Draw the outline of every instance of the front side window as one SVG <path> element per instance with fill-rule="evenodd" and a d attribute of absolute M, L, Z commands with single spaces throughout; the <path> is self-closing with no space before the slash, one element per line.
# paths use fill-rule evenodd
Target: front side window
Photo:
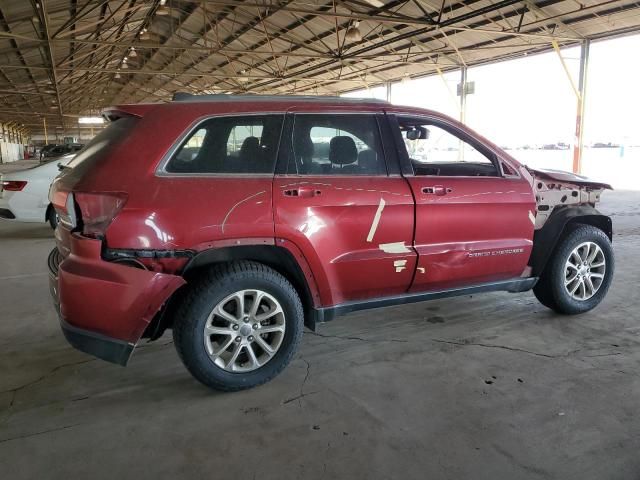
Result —
<path fill-rule="evenodd" d="M 415 175 L 440 176 L 500 176 L 495 161 L 490 153 L 478 150 L 460 134 L 429 123 L 409 120 L 400 120 L 400 124 L 403 138 Z"/>
<path fill-rule="evenodd" d="M 283 115 L 257 115 L 255 116 L 241 116 L 219 117 L 204 121 L 179 147 L 166 166 L 166 171 L 172 173 L 209 173 L 218 174 L 231 173 L 242 174 L 273 173 L 283 119 Z"/>
<path fill-rule="evenodd" d="M 300 114 L 295 117 L 292 140 L 292 157 L 288 163 L 287 174 L 310 175 L 387 175 L 377 122 L 374 115 L 306 115 Z"/>

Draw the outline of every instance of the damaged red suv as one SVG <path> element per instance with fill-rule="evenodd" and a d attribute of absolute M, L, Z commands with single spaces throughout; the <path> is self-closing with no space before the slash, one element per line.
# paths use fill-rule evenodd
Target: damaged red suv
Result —
<path fill-rule="evenodd" d="M 353 311 L 486 291 L 522 292 L 531 289 L 543 304 L 561 314 L 577 314 L 599 305 L 611 283 L 614 267 L 611 220 L 594 209 L 603 190 L 611 187 L 566 172 L 530 170 L 495 145 L 451 118 L 423 109 L 394 106 L 386 102 L 325 97 L 199 96 L 180 94 L 169 104 L 120 105 L 104 112 L 111 124 L 80 152 L 53 185 L 49 196 L 60 218 L 56 234 L 57 247 L 50 253 L 51 289 L 66 339 L 75 347 L 102 359 L 125 365 L 141 338 L 157 339 L 170 327 L 179 356 L 193 376 L 213 389 L 238 390 L 262 384 L 282 371 L 297 349 L 304 329 Z"/>

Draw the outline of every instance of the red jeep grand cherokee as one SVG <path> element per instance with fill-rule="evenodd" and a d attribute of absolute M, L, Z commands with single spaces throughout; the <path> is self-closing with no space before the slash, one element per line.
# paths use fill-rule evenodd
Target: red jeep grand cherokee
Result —
<path fill-rule="evenodd" d="M 531 170 L 459 122 L 435 112 L 377 101 L 336 98 L 243 96 L 177 94 L 172 103 L 117 106 L 104 112 L 111 123 L 78 155 L 52 186 L 50 196 L 61 221 L 56 233 L 57 248 L 50 253 L 51 288 L 65 336 L 74 347 L 106 360 L 125 365 L 141 338 L 156 339 L 171 327 L 178 353 L 189 371 L 201 382 L 216 389 L 235 390 L 261 385 L 282 371 L 298 347 L 303 330 L 347 312 L 485 291 L 521 292 L 532 288 L 543 305 L 563 314 L 587 312 L 601 302 L 610 285 L 614 269 L 611 220 L 593 208 L 606 186 L 569 173 Z"/>

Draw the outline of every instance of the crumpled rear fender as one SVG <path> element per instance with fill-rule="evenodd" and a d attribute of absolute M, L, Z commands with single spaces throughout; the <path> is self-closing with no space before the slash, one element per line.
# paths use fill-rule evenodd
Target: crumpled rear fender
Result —
<path fill-rule="evenodd" d="M 59 264 L 58 279 L 60 313 L 63 320 L 71 326 L 117 340 L 133 344 L 137 343 L 148 325 L 162 306 L 177 289 L 186 282 L 179 276 L 145 270 L 102 260 L 100 253 L 102 242 L 72 234 L 71 239 L 71 253 Z"/>

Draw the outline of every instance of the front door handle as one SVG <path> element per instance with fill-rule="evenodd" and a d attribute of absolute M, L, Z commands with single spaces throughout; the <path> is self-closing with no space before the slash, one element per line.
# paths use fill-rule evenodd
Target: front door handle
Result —
<path fill-rule="evenodd" d="M 308 198 L 321 195 L 322 191 L 317 189 L 305 188 L 297 188 L 295 189 L 285 190 L 283 195 L 290 197 L 301 197 Z"/>
<path fill-rule="evenodd" d="M 445 187 L 440 185 L 436 185 L 438 186 L 427 187 L 423 187 L 422 189 L 422 193 L 425 194 L 431 194 L 441 196 L 445 195 L 452 192 L 452 188 Z"/>

